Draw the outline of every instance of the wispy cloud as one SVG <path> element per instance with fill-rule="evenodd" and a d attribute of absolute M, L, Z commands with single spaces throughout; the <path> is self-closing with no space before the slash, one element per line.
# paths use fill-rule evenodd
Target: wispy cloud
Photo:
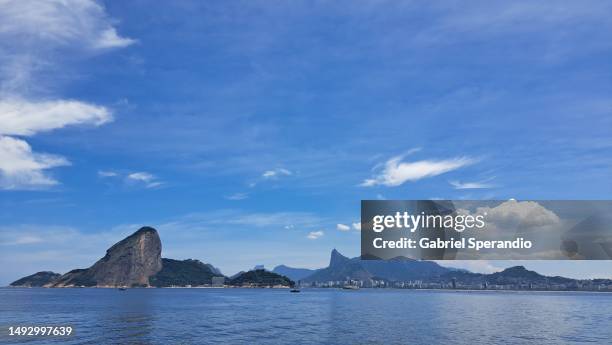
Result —
<path fill-rule="evenodd" d="M 99 171 L 98 172 L 98 176 L 101 177 L 115 177 L 119 175 L 117 172 L 111 171 L 105 171 L 101 170 Z"/>
<path fill-rule="evenodd" d="M 350 230 L 350 226 L 343 224 L 340 223 L 336 225 L 337 230 L 342 231 L 348 231 Z"/>
<path fill-rule="evenodd" d="M 325 222 L 324 219 L 314 214 L 305 212 L 274 212 L 270 213 L 246 212 L 238 210 L 219 210 L 212 212 L 195 213 L 182 216 L 170 222 L 160 225 L 160 227 L 167 228 L 185 229 L 202 228 L 213 228 L 218 227 L 222 228 L 238 226 L 241 228 L 274 228 L 291 230 L 298 228 L 313 228 L 323 226 Z"/>
<path fill-rule="evenodd" d="M 485 189 L 494 188 L 495 184 L 489 183 L 492 179 L 486 179 L 488 180 L 481 181 L 471 182 L 449 181 L 449 183 L 454 187 L 452 188 L 460 190 L 465 189 Z"/>
<path fill-rule="evenodd" d="M 308 239 L 312 240 L 316 240 L 323 236 L 324 235 L 324 231 L 311 231 L 313 232 L 309 232 L 309 233 L 307 236 Z"/>
<path fill-rule="evenodd" d="M 118 183 L 123 183 L 128 186 L 139 187 L 144 187 L 149 189 L 159 187 L 165 184 L 165 182 L 160 180 L 157 176 L 148 172 L 141 171 L 137 172 L 128 172 L 128 173 L 109 170 L 99 170 L 97 173 L 98 177 L 105 179 L 111 179 Z"/>
<path fill-rule="evenodd" d="M 136 173 L 131 173 L 127 175 L 127 178 L 131 180 L 145 182 L 149 182 L 155 179 L 155 176 L 149 173 L 145 172 L 134 172 Z"/>
<path fill-rule="evenodd" d="M 59 184 L 56 180 L 47 174 L 46 170 L 68 164 L 68 160 L 59 156 L 35 153 L 27 142 L 14 136 L 31 136 L 44 131 L 49 131 L 72 125 L 87 124 L 97 126 L 110 122 L 113 118 L 110 110 L 105 107 L 74 100 L 51 100 L 33 96 L 34 92 L 48 94 L 43 83 L 38 82 L 36 77 L 41 72 L 61 70 L 62 61 L 58 60 L 59 52 L 65 52 L 73 57 L 84 57 L 98 51 L 130 45 L 133 40 L 119 36 L 106 14 L 104 8 L 95 1 L 81 0 L 53 1 L 9 1 L 0 1 L 0 97 L 0 154 L 3 158 L 0 162 L 0 189 L 39 189 Z"/>
<path fill-rule="evenodd" d="M 359 222 L 353 222 L 355 223 L 351 223 L 348 225 L 340 223 L 336 225 L 337 230 L 341 231 L 346 232 L 350 231 L 351 229 L 353 230 L 360 231 L 361 229 L 361 223 Z"/>
<path fill-rule="evenodd" d="M 274 169 L 266 170 L 258 177 L 254 180 L 248 183 L 249 188 L 253 188 L 257 186 L 261 182 L 276 180 L 280 179 L 281 177 L 285 177 L 293 175 L 293 172 L 285 168 L 276 168 Z"/>
<path fill-rule="evenodd" d="M 367 187 L 379 185 L 392 186 L 399 186 L 406 182 L 411 182 L 426 178 L 443 174 L 474 163 L 477 160 L 467 157 L 458 157 L 450 159 L 440 160 L 423 160 L 411 162 L 402 162 L 403 156 L 399 156 L 389 159 L 385 164 L 381 171 L 373 177 L 362 182 L 361 186 Z"/>
<path fill-rule="evenodd" d="M 248 198 L 248 194 L 246 193 L 235 193 L 224 197 L 225 199 L 230 200 L 238 201 L 239 200 L 243 200 Z"/>
<path fill-rule="evenodd" d="M 44 241 L 41 237 L 34 235 L 18 235 L 14 237 L 9 239 L 2 239 L 2 241 L 0 241 L 0 246 L 26 245 L 40 243 Z"/>
<path fill-rule="evenodd" d="M 98 126 L 109 122 L 113 119 L 109 110 L 104 107 L 77 101 L 69 100 L 43 101 L 38 102 L 26 101 L 22 99 L 9 99 L 0 101 L 0 135 L 7 135 L 30 136 L 39 132 L 48 131 L 65 127 L 70 125 L 87 124 Z"/>
<path fill-rule="evenodd" d="M 281 176 L 288 176 L 292 175 L 292 172 L 286 169 L 282 168 L 276 168 L 278 169 L 269 170 L 265 171 L 262 175 L 262 178 L 267 179 L 273 179 L 277 178 Z"/>
<path fill-rule="evenodd" d="M 14 46 L 14 54 L 32 55 L 33 52 L 41 54 L 36 57 L 47 61 L 52 57 L 44 54 L 51 50 L 61 48 L 70 48 L 82 51 L 91 51 L 125 47 L 134 43 L 135 40 L 120 36 L 112 24 L 103 6 L 92 0 L 38 1 L 29 1 L 10 0 L 0 2 L 0 20 L 1 24 L 0 37 Z"/>
<path fill-rule="evenodd" d="M 147 188 L 153 188 L 161 186 L 163 182 L 159 180 L 156 176 L 150 173 L 146 172 L 135 172 L 127 175 L 125 180 L 129 183 L 135 183 L 144 185 Z"/>

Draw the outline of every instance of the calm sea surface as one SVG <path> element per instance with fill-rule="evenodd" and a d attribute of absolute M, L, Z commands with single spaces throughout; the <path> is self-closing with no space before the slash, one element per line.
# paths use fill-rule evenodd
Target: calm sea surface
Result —
<path fill-rule="evenodd" d="M 459 292 L 363 289 L 358 291 L 322 289 L 305 289 L 300 293 L 290 293 L 286 290 L 260 289 L 132 289 L 125 291 L 113 289 L 35 289 L 1 288 L 0 293 L 0 324 L 2 328 L 1 344 L 21 343 L 36 344 L 286 344 L 595 344 L 612 344 L 612 294 L 576 293 Z M 6 333 L 9 325 L 72 325 L 76 335 L 60 338 L 7 338 Z"/>

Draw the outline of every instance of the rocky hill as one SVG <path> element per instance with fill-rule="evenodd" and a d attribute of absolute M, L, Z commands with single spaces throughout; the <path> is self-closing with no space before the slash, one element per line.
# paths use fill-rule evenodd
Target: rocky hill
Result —
<path fill-rule="evenodd" d="M 150 227 L 143 227 L 137 231 L 108 249 L 105 256 L 88 269 L 79 269 L 68 272 L 52 283 L 51 287 L 88 286 L 108 287 L 127 286 L 149 286 L 149 278 L 159 272 L 162 268 L 161 251 L 162 247 L 160 238 L 156 230 Z"/>
<path fill-rule="evenodd" d="M 574 279 L 557 276 L 550 277 L 542 275 L 534 271 L 527 270 L 524 266 L 513 266 L 502 271 L 489 274 L 483 274 L 464 271 L 455 271 L 446 273 L 440 277 L 440 282 L 449 282 L 453 280 L 461 284 L 478 285 L 482 284 L 506 286 L 520 284 L 535 284 L 543 286 L 551 285 L 571 285 L 579 282 Z"/>
<path fill-rule="evenodd" d="M 161 258 L 161 241 L 156 230 L 150 227 L 143 227 L 131 235 L 109 248 L 105 256 L 89 268 L 85 269 L 75 269 L 63 275 L 51 272 L 41 272 L 19 279 L 9 285 L 16 287 L 149 287 L 190 286 L 211 285 L 213 277 L 224 277 L 218 269 L 211 265 L 190 259 L 181 261 L 171 259 Z"/>
<path fill-rule="evenodd" d="M 203 263 L 198 260 L 188 259 L 182 261 L 164 258 L 162 260 L 162 269 L 156 274 L 149 279 L 150 285 L 155 287 L 174 286 L 192 286 L 211 285 L 213 277 L 224 277 L 218 270 L 211 265 Z"/>
<path fill-rule="evenodd" d="M 59 278 L 61 274 L 48 271 L 42 271 L 22 278 L 11 283 L 10 286 L 31 287 L 41 287 L 53 282 Z"/>
<path fill-rule="evenodd" d="M 242 273 L 235 277 L 230 280 L 230 285 L 239 286 L 246 286 L 269 287 L 278 285 L 287 286 L 294 286 L 294 282 L 288 278 L 284 276 L 262 269 L 258 269 Z"/>
<path fill-rule="evenodd" d="M 421 261 L 400 257 L 389 260 L 361 260 L 361 257 L 349 258 L 344 256 L 335 249 L 331 252 L 329 267 L 317 270 L 317 271 L 301 280 L 309 282 L 343 281 L 348 279 L 357 280 L 367 280 L 377 278 L 392 281 L 404 281 L 420 279 L 428 279 L 434 277 L 438 277 L 450 271 L 450 270 L 435 263 L 430 261 Z"/>

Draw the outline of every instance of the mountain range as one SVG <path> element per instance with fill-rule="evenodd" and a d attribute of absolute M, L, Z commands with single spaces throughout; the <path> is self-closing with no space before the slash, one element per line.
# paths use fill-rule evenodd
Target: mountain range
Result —
<path fill-rule="evenodd" d="M 244 272 L 230 279 L 226 277 L 215 267 L 197 260 L 190 259 L 184 260 L 176 260 L 161 257 L 162 244 L 157 231 L 151 227 L 143 227 L 114 245 L 107 250 L 105 256 L 88 268 L 84 269 L 75 269 L 63 274 L 46 271 L 36 273 L 13 282 L 9 286 L 20 287 L 160 287 L 212 285 L 215 277 L 225 285 L 250 286 L 270 286 L 274 285 L 293 286 L 293 282 L 289 278 L 272 272 L 258 273 Z"/>
<path fill-rule="evenodd" d="M 328 267 L 316 270 L 294 268 L 282 265 L 274 268 L 273 272 L 285 275 L 293 280 L 305 282 L 314 282 L 354 280 L 365 280 L 377 278 L 392 281 L 405 281 L 423 279 L 428 279 L 441 276 L 446 273 L 456 271 L 451 269 L 443 267 L 434 262 L 428 261 L 422 261 L 399 257 L 389 260 L 363 260 L 359 257 L 351 258 L 346 257 L 334 248 L 331 253 L 330 259 Z"/>
<path fill-rule="evenodd" d="M 144 227 L 109 248 L 101 259 L 88 268 L 72 270 L 65 274 L 43 271 L 20 279 L 10 284 L 11 286 L 30 287 L 157 287 L 226 285 L 235 286 L 293 286 L 295 281 L 299 281 L 301 285 L 324 286 L 334 286 L 357 283 L 367 287 L 388 287 L 386 286 L 429 288 L 482 288 L 519 289 L 526 288 L 564 290 L 601 290 L 602 286 L 607 290 L 612 290 L 612 279 L 577 280 L 561 277 L 548 277 L 526 269 L 522 266 L 511 267 L 503 271 L 490 274 L 483 274 L 443 267 L 435 262 L 398 257 L 388 260 L 365 260 L 360 257 L 348 258 L 333 248 L 328 267 L 315 270 L 289 267 L 281 264 L 269 272 L 257 266 L 252 270 L 238 273 L 230 277 L 226 277 L 214 266 L 194 259 L 178 260 L 161 257 L 162 245 L 157 231 L 150 227 Z"/>
<path fill-rule="evenodd" d="M 473 273 L 466 270 L 444 267 L 434 262 L 398 257 L 388 260 L 365 260 L 360 257 L 350 258 L 344 256 L 335 249 L 331 253 L 328 267 L 316 270 L 310 270 L 290 267 L 282 265 L 276 267 L 273 271 L 286 276 L 305 285 L 324 287 L 342 286 L 346 284 L 358 284 L 365 287 L 453 288 L 472 289 L 515 289 L 608 291 L 612 290 L 612 280 L 607 279 L 578 280 L 556 276 L 552 277 L 542 275 L 534 271 L 527 270 L 524 266 L 513 266 L 502 271 L 489 274 Z"/>

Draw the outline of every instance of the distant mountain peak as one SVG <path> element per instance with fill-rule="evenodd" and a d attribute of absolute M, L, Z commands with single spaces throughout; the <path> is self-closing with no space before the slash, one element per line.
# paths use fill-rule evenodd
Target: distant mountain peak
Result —
<path fill-rule="evenodd" d="M 350 261 L 350 259 L 344 256 L 338 251 L 334 248 L 331 253 L 329 266 L 331 267 L 344 264 L 345 263 L 349 261 Z"/>
<path fill-rule="evenodd" d="M 284 265 L 278 265 L 271 271 L 273 272 L 287 277 L 294 281 L 298 281 L 314 273 L 315 270 L 303 268 L 295 268 Z"/>
<path fill-rule="evenodd" d="M 144 226 L 140 228 L 134 233 L 151 232 L 156 232 L 158 231 L 154 228 L 150 226 Z"/>
<path fill-rule="evenodd" d="M 520 265 L 516 265 L 518 266 L 507 267 L 509 268 L 504 269 L 504 271 L 527 271 L 527 270 L 524 266 Z"/>
<path fill-rule="evenodd" d="M 527 269 L 523 266 L 513 266 L 508 268 L 507 268 L 500 272 L 494 273 L 493 272 L 492 276 L 512 277 L 519 278 L 539 278 L 543 276 L 536 272 Z"/>

